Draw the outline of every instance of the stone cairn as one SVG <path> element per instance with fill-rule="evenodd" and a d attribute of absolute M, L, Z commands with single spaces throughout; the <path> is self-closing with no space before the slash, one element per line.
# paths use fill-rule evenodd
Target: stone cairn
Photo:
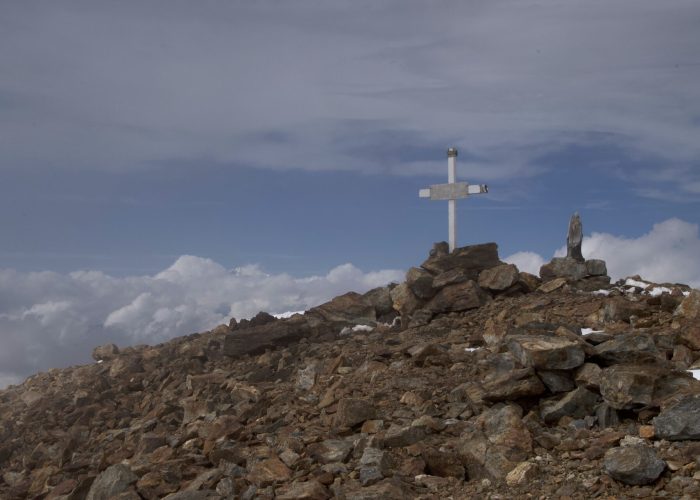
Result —
<path fill-rule="evenodd" d="M 550 282 L 547 288 L 552 290 L 567 283 L 580 290 L 591 291 L 607 287 L 610 282 L 610 278 L 607 274 L 606 264 L 603 260 L 595 259 L 586 260 L 582 254 L 583 231 L 579 214 L 575 213 L 570 219 L 567 237 L 567 257 L 556 257 L 540 268 L 540 277 L 545 282 Z"/>

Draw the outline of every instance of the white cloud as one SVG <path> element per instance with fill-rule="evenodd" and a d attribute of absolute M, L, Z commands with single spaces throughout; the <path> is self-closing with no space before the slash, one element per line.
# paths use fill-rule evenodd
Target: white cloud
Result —
<path fill-rule="evenodd" d="M 64 274 L 50 272 L 22 273 L 10 269 L 0 270 L 0 387 L 17 382 L 18 378 L 36 371 L 70 364 L 89 362 L 91 349 L 96 345 L 111 342 L 124 346 L 139 343 L 156 343 L 177 336 L 210 329 L 229 320 L 232 315 L 239 319 L 251 316 L 262 310 L 275 313 L 308 309 L 349 290 L 362 292 L 389 282 L 403 280 L 403 272 L 396 270 L 364 272 L 350 264 L 341 265 L 329 271 L 326 275 L 296 278 L 286 274 L 269 275 L 253 264 L 230 270 L 209 259 L 183 255 L 172 266 L 153 276 L 140 276 L 117 278 L 95 271 L 83 271 Z"/>
<path fill-rule="evenodd" d="M 637 238 L 630 238 L 595 232 L 584 238 L 582 249 L 584 257 L 606 260 L 608 273 L 614 280 L 633 275 L 639 275 L 645 279 L 657 282 L 674 282 L 687 284 L 696 288 L 700 287 L 700 238 L 698 225 L 686 222 L 675 217 L 654 225 L 649 232 Z M 538 274 L 540 265 L 545 262 L 544 258 L 533 252 L 519 252 L 503 259 L 516 264 L 520 269 Z M 553 253 L 559 257 L 566 255 L 566 247 L 562 246 Z"/>
<path fill-rule="evenodd" d="M 538 254 L 534 252 L 521 251 L 504 258 L 503 261 L 516 265 L 520 271 L 527 272 L 538 276 L 540 268 L 546 261 Z"/>

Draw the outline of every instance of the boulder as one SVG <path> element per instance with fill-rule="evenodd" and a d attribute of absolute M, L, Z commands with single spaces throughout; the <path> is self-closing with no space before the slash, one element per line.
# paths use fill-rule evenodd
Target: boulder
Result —
<path fill-rule="evenodd" d="M 569 280 L 576 281 L 586 277 L 588 273 L 585 262 L 582 262 L 569 257 L 555 257 L 548 263 L 540 267 L 540 277 L 545 281 L 549 281 L 558 278 L 565 278 Z"/>
<path fill-rule="evenodd" d="M 339 401 L 334 421 L 334 425 L 338 427 L 353 427 L 362 423 L 367 420 L 371 420 L 377 418 L 377 414 L 376 409 L 372 402 L 364 399 L 350 398 L 344 398 Z"/>
<path fill-rule="evenodd" d="M 330 439 L 317 443 L 311 444 L 307 449 L 307 454 L 317 462 L 323 464 L 341 462 L 345 462 L 349 456 L 353 448 L 353 444 L 349 441 L 336 439 Z"/>
<path fill-rule="evenodd" d="M 498 248 L 496 243 L 488 243 L 456 248 L 453 252 L 445 254 L 440 251 L 429 257 L 421 266 L 423 268 L 436 275 L 455 269 L 460 269 L 466 272 L 470 279 L 475 280 L 481 271 L 495 266 L 500 264 L 498 253 Z"/>
<path fill-rule="evenodd" d="M 473 281 L 471 280 L 466 282 L 447 286 L 441 289 L 437 294 L 425 307 L 435 314 L 449 312 L 457 312 L 480 307 L 489 301 L 490 297 Z"/>
<path fill-rule="evenodd" d="M 393 288 L 390 294 L 393 302 L 393 308 L 403 316 L 409 316 L 422 305 L 422 303 L 411 290 L 407 283 L 403 283 Z"/>
<path fill-rule="evenodd" d="M 289 480 L 292 476 L 292 472 L 278 457 L 271 457 L 255 463 L 251 466 L 246 478 L 247 482 L 260 486 L 267 486 L 275 483 Z"/>
<path fill-rule="evenodd" d="M 502 401 L 513 400 L 525 397 L 537 396 L 543 394 L 546 390 L 542 382 L 536 375 L 533 369 L 529 368 L 513 369 L 493 370 L 486 375 L 482 383 L 483 392 L 482 399 L 490 401 Z"/>
<path fill-rule="evenodd" d="M 685 397 L 674 404 L 664 409 L 657 417 L 653 419 L 654 430 L 657 437 L 673 441 L 678 440 L 700 440 L 700 394 L 696 394 Z"/>
<path fill-rule="evenodd" d="M 363 296 L 364 300 L 375 308 L 377 318 L 391 313 L 394 311 L 393 302 L 391 295 L 392 287 L 386 286 L 375 288 L 367 292 Z"/>
<path fill-rule="evenodd" d="M 478 280 L 478 285 L 482 288 L 494 291 L 504 291 L 517 283 L 520 277 L 517 267 L 513 264 L 502 264 L 482 271 L 479 275 Z"/>
<path fill-rule="evenodd" d="M 248 328 L 241 330 L 236 330 L 225 336 L 223 351 L 226 356 L 237 357 L 245 355 L 255 355 L 264 353 L 268 349 L 273 349 L 287 346 L 311 335 L 312 330 L 304 315 L 285 320 L 273 322 L 260 326 Z"/>
<path fill-rule="evenodd" d="M 511 337 L 508 342 L 508 348 L 513 355 L 522 365 L 544 370 L 570 370 L 583 364 L 585 357 L 584 351 L 579 343 L 562 337 L 539 335 L 520 335 Z"/>
<path fill-rule="evenodd" d="M 275 499 L 280 500 L 325 500 L 332 497 L 325 486 L 316 480 L 308 480 L 310 481 L 296 482 L 282 486 L 275 491 Z"/>
<path fill-rule="evenodd" d="M 114 344 L 106 344 L 96 347 L 92 352 L 92 358 L 97 361 L 104 361 L 112 359 L 119 355 L 119 348 Z"/>
<path fill-rule="evenodd" d="M 123 464 L 115 464 L 104 470 L 94 481 L 86 497 L 86 500 L 101 500 L 115 497 L 126 491 L 133 484 L 138 480 L 138 476 L 132 472 L 130 468 Z"/>
<path fill-rule="evenodd" d="M 354 325 L 371 323 L 376 321 L 376 311 L 372 304 L 363 296 L 354 292 L 350 292 L 336 297 L 330 301 L 305 312 L 305 316 L 327 323 L 337 323 Z"/>
<path fill-rule="evenodd" d="M 437 291 L 433 287 L 433 275 L 424 269 L 413 267 L 409 269 L 406 275 L 406 283 L 415 296 L 421 299 L 429 299 L 433 297 Z"/>
<path fill-rule="evenodd" d="M 432 285 L 437 289 L 442 288 L 446 286 L 455 284 L 462 283 L 470 279 L 470 273 L 462 269 L 457 268 L 441 273 L 434 277 Z"/>
<path fill-rule="evenodd" d="M 607 276 L 607 267 L 605 261 L 597 259 L 591 259 L 585 261 L 586 270 L 588 275 L 593 276 Z"/>
<path fill-rule="evenodd" d="M 658 377 L 654 370 L 650 370 L 648 366 L 642 365 L 616 365 L 602 370 L 600 378 L 600 392 L 604 399 L 613 409 L 628 409 L 650 405 L 653 400 L 655 383 Z"/>
<path fill-rule="evenodd" d="M 617 335 L 610 340 L 597 345 L 594 349 L 595 356 L 607 364 L 625 363 L 634 364 L 647 363 L 661 360 L 666 358 L 659 351 L 656 346 L 652 337 L 647 334 L 633 332 L 631 333 Z"/>
<path fill-rule="evenodd" d="M 607 451 L 604 458 L 604 471 L 614 479 L 629 485 L 644 485 L 652 483 L 659 477 L 664 470 L 666 466 L 665 462 L 658 458 L 654 449 L 645 445 L 630 446 L 613 448 Z"/>
<path fill-rule="evenodd" d="M 542 381 L 550 392 L 555 393 L 559 393 L 568 392 L 574 390 L 576 386 L 572 378 L 570 371 L 564 370 L 538 370 L 537 375 Z"/>
<path fill-rule="evenodd" d="M 583 387 L 580 387 L 566 394 L 561 398 L 545 400 L 540 405 L 540 413 L 542 420 L 546 423 L 556 423 L 564 416 L 569 416 L 575 418 L 582 418 L 589 415 L 593 415 L 598 401 L 599 396 L 595 393 Z"/>
<path fill-rule="evenodd" d="M 700 318 L 700 290 L 693 289 L 683 300 L 673 314 L 680 319 L 687 320 L 694 320 Z"/>

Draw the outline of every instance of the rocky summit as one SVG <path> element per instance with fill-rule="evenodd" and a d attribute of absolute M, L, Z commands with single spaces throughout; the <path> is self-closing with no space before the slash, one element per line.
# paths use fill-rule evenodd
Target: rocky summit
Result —
<path fill-rule="evenodd" d="M 100 346 L 94 350 L 95 364 L 45 372 L 0 392 L 0 499 L 15 499 L 323 499 L 700 498 L 700 382 L 693 377 L 700 372 L 700 292 L 679 284 L 656 284 L 634 277 L 611 284 L 603 261 L 585 261 L 576 249 L 580 242 L 574 230 L 570 255 L 544 266 L 540 277 L 522 272 L 500 261 L 495 243 L 458 248 L 450 253 L 446 244 L 437 244 L 423 264 L 408 271 L 405 281 L 362 294 L 349 293 L 286 320 L 264 314 L 154 346 Z"/>

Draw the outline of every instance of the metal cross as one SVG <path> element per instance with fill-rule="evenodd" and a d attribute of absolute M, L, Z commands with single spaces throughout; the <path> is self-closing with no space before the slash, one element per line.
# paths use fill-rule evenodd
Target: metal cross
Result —
<path fill-rule="evenodd" d="M 448 184 L 443 184 L 431 185 L 430 188 L 419 190 L 419 197 L 434 200 L 448 200 L 448 218 L 449 246 L 450 252 L 454 250 L 456 246 L 456 200 L 462 198 L 466 198 L 470 195 L 484 193 L 488 193 L 488 185 L 470 185 L 465 182 L 456 182 L 456 158 L 458 153 L 456 148 L 451 148 L 447 150 L 448 164 Z"/>

